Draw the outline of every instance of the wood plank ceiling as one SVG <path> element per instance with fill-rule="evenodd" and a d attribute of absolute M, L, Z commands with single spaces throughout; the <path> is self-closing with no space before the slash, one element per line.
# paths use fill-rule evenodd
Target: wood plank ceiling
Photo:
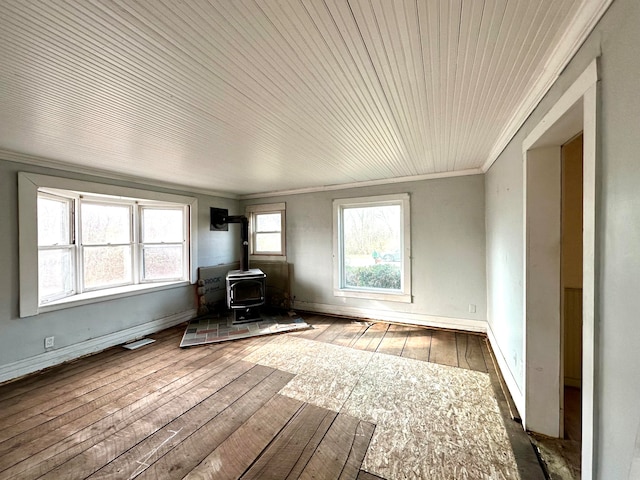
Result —
<path fill-rule="evenodd" d="M 611 0 L 75 0 L 2 0 L 0 7 L 0 157 L 37 162 L 39 157 L 76 168 L 238 195 L 469 171 L 476 172 L 490 164 L 582 41 Z"/>

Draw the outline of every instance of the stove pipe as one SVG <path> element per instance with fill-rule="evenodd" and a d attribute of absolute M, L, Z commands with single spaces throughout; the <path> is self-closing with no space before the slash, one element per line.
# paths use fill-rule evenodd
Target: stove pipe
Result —
<path fill-rule="evenodd" d="M 240 270 L 247 272 L 249 269 L 249 237 L 248 218 L 243 215 L 234 215 L 230 216 L 227 214 L 228 210 L 224 209 L 210 208 L 211 222 L 211 230 L 217 230 L 222 229 L 226 230 L 225 225 L 231 223 L 241 223 L 241 249 Z"/>
<path fill-rule="evenodd" d="M 241 250 L 240 269 L 243 271 L 249 271 L 249 241 L 248 224 L 248 220 L 246 216 L 241 216 Z"/>
<path fill-rule="evenodd" d="M 223 218 L 223 223 L 241 223 L 241 247 L 240 270 L 245 271 L 249 271 L 249 247 L 248 218 L 243 215 L 239 215 L 235 216 L 227 216 Z"/>

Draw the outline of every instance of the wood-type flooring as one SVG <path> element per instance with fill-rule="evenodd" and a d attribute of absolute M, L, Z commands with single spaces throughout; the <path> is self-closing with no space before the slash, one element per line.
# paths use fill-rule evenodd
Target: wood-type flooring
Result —
<path fill-rule="evenodd" d="M 373 423 L 278 393 L 294 378 L 296 374 L 244 360 L 270 342 L 287 336 L 363 351 L 403 357 L 414 361 L 435 363 L 488 374 L 517 465 L 519 479 L 543 479 L 534 451 L 521 427 L 510 420 L 507 405 L 484 336 L 383 323 L 371 323 L 303 313 L 302 317 L 315 328 L 304 331 L 183 349 L 178 348 L 185 324 L 149 336 L 157 341 L 134 351 L 115 347 L 0 386 L 0 479 L 133 479 L 213 478 L 218 479 L 294 479 L 298 478 L 371 480 L 382 478 L 361 468 L 376 427 Z"/>

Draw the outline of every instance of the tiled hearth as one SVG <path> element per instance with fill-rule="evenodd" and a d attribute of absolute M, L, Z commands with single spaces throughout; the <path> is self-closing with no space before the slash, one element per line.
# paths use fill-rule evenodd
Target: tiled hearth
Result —
<path fill-rule="evenodd" d="M 281 314 L 260 314 L 260 320 L 241 324 L 233 324 L 233 315 L 210 316 L 210 315 L 192 320 L 189 324 L 179 346 L 185 347 L 233 340 L 250 337 L 304 329 L 311 327 L 294 312 L 285 312 Z"/>

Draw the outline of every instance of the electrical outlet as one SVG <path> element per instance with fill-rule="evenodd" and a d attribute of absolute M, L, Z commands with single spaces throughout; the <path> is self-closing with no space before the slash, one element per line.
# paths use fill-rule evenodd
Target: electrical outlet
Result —
<path fill-rule="evenodd" d="M 469 313 L 476 313 L 476 305 L 474 304 L 469 304 L 469 309 L 468 307 Z"/>
<path fill-rule="evenodd" d="M 44 344 L 45 342 L 45 348 L 53 348 L 54 346 L 54 337 L 52 336 L 50 337 L 45 337 Z"/>

